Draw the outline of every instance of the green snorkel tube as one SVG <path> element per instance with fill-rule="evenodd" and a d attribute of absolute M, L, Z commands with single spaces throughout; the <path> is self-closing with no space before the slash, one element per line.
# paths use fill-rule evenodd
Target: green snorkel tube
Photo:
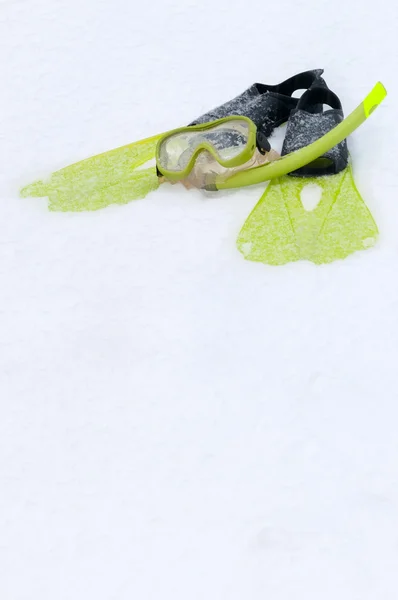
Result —
<path fill-rule="evenodd" d="M 386 97 L 387 92 L 382 83 L 378 82 L 367 96 L 355 110 L 338 125 L 313 143 L 267 164 L 244 171 L 239 172 L 226 179 L 219 177 L 214 181 L 214 190 L 236 188 L 256 184 L 279 177 L 300 168 L 316 159 L 345 139 L 367 119 Z"/>

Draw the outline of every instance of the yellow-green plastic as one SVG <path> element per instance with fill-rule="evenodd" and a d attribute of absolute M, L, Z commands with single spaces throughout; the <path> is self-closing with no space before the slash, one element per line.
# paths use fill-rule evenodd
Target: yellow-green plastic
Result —
<path fill-rule="evenodd" d="M 144 169 L 140 168 L 147 162 L 154 159 L 157 140 L 164 134 L 159 134 L 112 150 L 83 160 L 63 168 L 55 172 L 46 180 L 36 181 L 24 187 L 20 193 L 22 197 L 42 197 L 47 196 L 49 200 L 48 206 L 51 211 L 76 212 L 98 210 L 114 204 L 125 204 L 133 200 L 144 198 L 149 192 L 158 188 L 159 183 L 155 167 Z"/>
<path fill-rule="evenodd" d="M 219 164 L 226 168 L 231 168 L 239 166 L 249 161 L 255 151 L 257 130 L 256 125 L 248 117 L 242 116 L 229 116 L 204 124 L 178 128 L 167 133 L 162 136 L 157 143 L 156 150 L 156 158 L 157 168 L 160 173 L 170 181 L 176 182 L 187 177 L 191 171 L 199 154 L 204 151 L 209 152 Z M 192 156 L 186 168 L 178 171 L 171 171 L 166 169 L 161 165 L 160 154 L 160 150 L 163 143 L 168 139 L 179 133 L 198 131 L 207 131 L 227 122 L 240 120 L 248 123 L 248 140 L 246 146 L 239 155 L 227 160 L 222 160 L 220 158 L 212 145 L 206 142 L 199 144 Z"/>
<path fill-rule="evenodd" d="M 242 227 L 237 240 L 237 247 L 247 260 L 261 262 L 271 265 L 280 265 L 300 260 L 308 260 L 316 264 L 322 264 L 345 258 L 353 252 L 370 248 L 377 242 L 378 228 L 368 208 L 362 198 L 354 182 L 351 165 L 338 174 L 312 178 L 308 177 L 303 178 L 283 176 L 272 181 Z M 319 203 L 311 210 L 305 209 L 302 198 L 308 186 L 320 188 L 321 195 Z"/>
<path fill-rule="evenodd" d="M 378 82 L 367 96 L 356 109 L 337 126 L 313 143 L 268 164 L 237 173 L 226 179 L 220 177 L 216 179 L 215 185 L 217 189 L 227 189 L 257 184 L 292 172 L 313 161 L 346 138 L 365 121 L 383 100 L 387 94 L 386 90 L 382 83 Z"/>

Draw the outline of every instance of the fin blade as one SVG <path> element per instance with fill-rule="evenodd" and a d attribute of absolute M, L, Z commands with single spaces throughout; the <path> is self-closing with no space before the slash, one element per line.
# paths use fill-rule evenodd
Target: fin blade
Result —
<path fill-rule="evenodd" d="M 20 192 L 21 197 L 36 197 L 49 196 L 49 210 L 74 211 L 95 210 L 114 204 L 123 204 L 136 199 L 143 198 L 151 191 L 159 187 L 155 168 L 145 169 L 137 169 L 147 162 L 155 158 L 156 144 L 161 135 L 161 134 L 94 156 L 61 169 L 53 173 L 47 182 L 38 181 L 24 187 Z"/>
<path fill-rule="evenodd" d="M 243 226 L 237 240 L 237 247 L 247 260 L 258 261 L 272 265 L 281 265 L 301 259 L 309 260 L 316 264 L 322 264 L 345 258 L 356 251 L 366 249 L 374 245 L 378 235 L 378 228 L 369 210 L 358 191 L 354 182 L 351 165 L 339 174 L 320 178 L 294 178 L 285 176 L 271 182 Z M 322 188 L 322 195 L 318 205 L 310 213 L 305 210 L 301 201 L 301 193 L 305 186 L 316 183 Z"/>
<path fill-rule="evenodd" d="M 300 259 L 299 249 L 296 243 L 296 238 L 287 204 L 284 199 L 283 182 L 280 178 L 271 182 L 241 229 L 237 241 L 237 247 L 247 260 L 262 262 L 273 265 L 280 265 Z"/>

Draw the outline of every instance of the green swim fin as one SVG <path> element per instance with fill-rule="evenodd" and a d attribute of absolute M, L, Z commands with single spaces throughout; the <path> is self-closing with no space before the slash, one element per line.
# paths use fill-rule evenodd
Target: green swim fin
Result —
<path fill-rule="evenodd" d="M 49 209 L 55 211 L 83 211 L 100 209 L 113 203 L 123 204 L 133 200 L 143 198 L 151 191 L 157 189 L 159 183 L 155 168 L 143 170 L 137 168 L 155 157 L 156 144 L 161 135 L 153 137 L 118 148 L 79 162 L 53 173 L 47 181 L 38 181 L 23 188 L 20 193 L 22 197 L 32 196 L 36 197 L 49 196 Z M 254 84 L 242 94 L 200 117 L 195 122 L 213 121 L 225 116 L 231 116 L 237 114 L 246 115 L 251 118 L 265 135 L 270 135 L 276 126 L 287 120 L 292 108 L 296 107 L 298 100 L 291 95 L 295 90 L 308 88 L 321 79 L 322 69 L 318 69 L 298 74 L 277 85 Z"/>
<path fill-rule="evenodd" d="M 378 233 L 377 225 L 356 188 L 348 158 L 347 144 L 345 140 L 314 161 L 291 174 L 271 181 L 260 200 L 246 221 L 238 237 L 237 246 L 246 259 L 277 265 L 304 259 L 320 264 L 344 258 L 355 251 L 367 248 L 375 244 Z M 282 155 L 287 154 L 311 143 L 344 119 L 339 98 L 325 87 L 310 90 L 301 97 L 297 110 L 293 112 L 289 120 Z M 319 193 L 320 199 L 317 205 L 306 208 L 305 196 L 309 193 Z M 328 104 L 333 108 L 325 112 L 318 112 L 318 107 L 323 104 Z"/>
<path fill-rule="evenodd" d="M 55 211 L 79 211 L 96 210 L 112 204 L 124 204 L 134 199 L 144 198 L 150 191 L 157 189 L 159 184 L 155 168 L 139 169 L 144 164 L 155 157 L 156 144 L 161 135 L 155 136 L 97 155 L 71 165 L 53 173 L 48 181 L 37 181 L 23 188 L 20 193 L 22 197 L 38 197 L 49 196 L 49 209 Z"/>
<path fill-rule="evenodd" d="M 378 233 L 377 225 L 361 197 L 354 182 L 350 165 L 337 175 L 312 178 L 292 178 L 287 176 L 271 181 L 262 197 L 243 226 L 237 241 L 238 248 L 247 259 L 275 265 L 280 265 L 302 259 L 307 259 L 317 264 L 326 263 L 341 259 L 358 250 L 365 249 L 375 244 Z M 302 200 L 302 194 L 308 186 L 315 188 L 315 184 L 321 188 L 322 196 L 317 206 L 311 212 L 305 209 Z"/>

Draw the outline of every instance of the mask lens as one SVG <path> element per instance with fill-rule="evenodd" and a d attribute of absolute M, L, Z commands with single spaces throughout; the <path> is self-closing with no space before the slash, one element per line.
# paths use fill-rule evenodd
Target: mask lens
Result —
<path fill-rule="evenodd" d="M 246 149 L 249 139 L 250 127 L 247 121 L 238 118 L 219 124 L 215 124 L 213 127 L 202 130 L 193 130 L 189 128 L 166 137 L 161 141 L 158 154 L 159 157 L 160 167 L 168 171 L 178 172 L 183 171 L 187 168 L 192 157 L 200 147 L 205 144 L 211 147 L 217 159 L 221 161 L 227 161 L 237 157 Z"/>

